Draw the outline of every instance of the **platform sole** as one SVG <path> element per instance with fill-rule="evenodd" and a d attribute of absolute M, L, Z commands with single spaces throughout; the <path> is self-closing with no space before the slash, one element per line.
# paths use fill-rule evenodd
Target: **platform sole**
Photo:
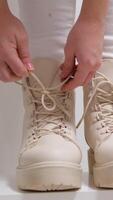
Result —
<path fill-rule="evenodd" d="M 101 166 L 103 165 L 99 166 L 99 165 L 97 166 L 94 159 L 94 155 L 93 151 L 89 150 L 88 152 L 89 168 L 89 173 L 92 175 L 94 184 L 96 187 L 105 188 L 113 188 L 113 163 L 109 163 L 105 165 Z"/>
<path fill-rule="evenodd" d="M 20 189 L 25 190 L 46 191 L 63 190 L 65 190 L 76 189 L 81 187 L 82 171 L 80 167 L 81 166 L 74 166 L 70 164 L 64 165 L 66 164 L 61 165 L 60 163 L 46 163 L 46 165 L 44 164 L 41 166 L 36 166 L 36 165 L 32 167 L 26 168 L 25 169 L 17 167 L 17 184 Z"/>

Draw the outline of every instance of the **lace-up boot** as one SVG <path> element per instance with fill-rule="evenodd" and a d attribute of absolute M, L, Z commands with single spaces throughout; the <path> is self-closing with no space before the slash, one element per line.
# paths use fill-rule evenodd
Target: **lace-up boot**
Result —
<path fill-rule="evenodd" d="M 74 103 L 74 92 L 60 92 L 61 84 L 59 78 L 58 68 L 60 63 L 56 61 L 51 59 L 41 58 L 36 58 L 33 62 L 36 67 L 35 72 L 30 74 L 28 78 L 24 79 L 22 83 L 23 91 L 24 103 L 25 111 L 23 133 L 21 148 L 18 158 L 17 175 L 17 183 L 19 188 L 25 190 L 35 190 L 39 191 L 56 190 L 65 190 L 69 189 L 78 188 L 81 186 L 81 169 L 80 164 L 82 156 L 80 148 L 76 139 L 75 129 L 74 122 L 75 124 L 74 114 L 75 110 Z"/>
<path fill-rule="evenodd" d="M 102 187 L 113 188 L 113 60 L 111 59 L 104 59 L 100 68 L 93 78 L 91 82 L 86 86 L 84 88 L 84 105 L 85 109 L 84 114 L 82 118 L 86 117 L 85 118 L 85 137 L 88 144 L 90 148 L 89 153 L 89 170 L 90 172 L 93 176 L 94 182 L 97 187 Z"/>

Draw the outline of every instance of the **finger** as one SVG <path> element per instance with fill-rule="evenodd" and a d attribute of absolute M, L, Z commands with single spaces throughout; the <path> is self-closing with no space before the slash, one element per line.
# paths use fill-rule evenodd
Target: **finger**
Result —
<path fill-rule="evenodd" d="M 62 89 L 63 91 L 70 90 L 71 90 L 79 86 L 83 85 L 83 83 L 85 80 L 88 74 L 88 72 L 84 70 L 79 70 L 79 66 L 78 65 L 78 69 L 75 74 L 74 78 L 70 80 L 70 81 L 63 85 Z"/>
<path fill-rule="evenodd" d="M 87 77 L 83 83 L 83 86 L 87 85 L 89 83 L 93 77 L 95 73 L 93 70 L 91 73 L 90 71 Z"/>
<path fill-rule="evenodd" d="M 75 57 L 71 49 L 70 49 L 66 46 L 64 50 L 65 55 L 65 59 L 64 62 L 61 66 L 61 71 L 62 69 L 61 76 L 60 74 L 61 79 L 64 79 L 70 75 L 72 70 L 73 70 L 73 69 L 75 65 Z"/>
<path fill-rule="evenodd" d="M 21 79 L 19 77 L 15 76 L 7 65 L 8 64 L 2 63 L 1 62 L 0 75 L 0 80 L 4 82 L 11 82 Z"/>
<path fill-rule="evenodd" d="M 34 70 L 33 64 L 32 64 L 30 56 L 29 47 L 29 43 L 27 33 L 26 34 L 22 34 L 22 37 L 19 36 L 17 39 L 17 48 L 19 56 L 20 57 L 22 61 L 25 65 L 28 70 Z"/>
<path fill-rule="evenodd" d="M 28 73 L 27 69 L 19 57 L 17 50 L 13 48 L 10 50 L 9 50 L 10 48 L 8 47 L 5 54 L 6 54 L 6 56 L 5 60 L 6 64 L 10 67 L 14 74 L 19 77 L 27 76 L 28 74 Z"/>
<path fill-rule="evenodd" d="M 71 74 L 67 74 L 69 75 L 65 78 L 61 78 L 61 81 L 64 81 L 67 77 L 71 76 L 74 77 L 77 70 L 78 65 L 75 65 L 70 73 Z"/>

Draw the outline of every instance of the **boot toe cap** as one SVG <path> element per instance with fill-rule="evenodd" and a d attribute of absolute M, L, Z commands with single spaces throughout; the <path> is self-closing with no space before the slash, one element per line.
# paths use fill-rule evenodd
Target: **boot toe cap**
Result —
<path fill-rule="evenodd" d="M 52 136 L 47 136 L 49 135 L 40 138 L 38 143 L 34 145 L 34 147 L 26 149 L 21 155 L 20 158 L 20 165 L 28 165 L 45 162 L 70 162 L 76 164 L 80 164 L 81 160 L 81 152 L 78 146 L 69 141 L 64 140 L 61 136 L 54 135 Z"/>
<path fill-rule="evenodd" d="M 113 162 L 113 136 L 111 137 L 110 137 L 103 142 L 102 143 L 95 152 L 95 159 L 96 163 L 101 164 L 110 163 L 108 162 Z"/>

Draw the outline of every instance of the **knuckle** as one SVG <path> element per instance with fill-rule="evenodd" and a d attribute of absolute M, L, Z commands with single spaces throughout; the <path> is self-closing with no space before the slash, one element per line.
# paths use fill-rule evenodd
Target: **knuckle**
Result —
<path fill-rule="evenodd" d="M 94 58 L 87 58 L 84 60 L 84 64 L 90 67 L 90 68 L 94 68 L 95 69 L 99 68 L 99 67 L 101 64 L 101 60 Z"/>
<path fill-rule="evenodd" d="M 93 59 L 87 58 L 86 57 L 85 64 L 92 67 L 95 66 L 95 61 Z"/>

